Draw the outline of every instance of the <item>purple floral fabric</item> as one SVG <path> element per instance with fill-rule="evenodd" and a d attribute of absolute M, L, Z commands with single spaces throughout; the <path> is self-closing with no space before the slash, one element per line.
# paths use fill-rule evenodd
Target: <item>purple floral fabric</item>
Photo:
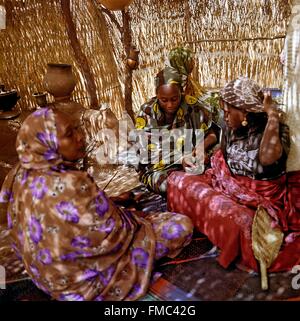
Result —
<path fill-rule="evenodd" d="M 99 192 L 98 196 L 97 196 L 95 201 L 96 205 L 96 210 L 97 214 L 101 217 L 106 213 L 109 208 L 109 204 L 107 199 L 103 192 Z"/>
<path fill-rule="evenodd" d="M 41 241 L 42 237 L 42 233 L 43 231 L 42 227 L 40 223 L 35 217 L 31 217 L 29 224 L 29 232 L 31 240 L 36 244 L 37 244 Z"/>
<path fill-rule="evenodd" d="M 181 224 L 171 221 L 169 222 L 167 222 L 163 227 L 163 231 L 162 235 L 165 239 L 172 240 L 180 237 L 183 232 L 184 232 L 184 229 Z"/>
<path fill-rule="evenodd" d="M 17 141 L 17 151 L 23 168 L 34 169 L 39 169 L 50 168 L 56 165 L 62 164 L 63 160 L 61 156 L 58 152 L 58 141 L 55 120 L 55 116 L 52 110 L 48 109 L 37 111 L 30 115 L 24 122 L 18 134 Z"/>
<path fill-rule="evenodd" d="M 132 260 L 137 267 L 144 269 L 147 267 L 149 259 L 149 255 L 147 251 L 146 251 L 142 248 L 137 248 L 132 251 Z"/>
<path fill-rule="evenodd" d="M 186 217 L 179 214 L 169 213 L 150 214 L 146 220 L 118 207 L 96 185 L 88 174 L 71 168 L 62 158 L 58 151 L 59 142 L 57 138 L 55 113 L 49 109 L 42 109 L 32 114 L 24 122 L 17 136 L 17 151 L 21 162 L 7 175 L 0 194 L 0 202 L 7 204 L 7 222 L 10 233 L 9 237 L 14 249 L 23 262 L 29 275 L 37 286 L 57 300 L 67 301 L 104 300 L 136 300 L 147 292 L 155 259 L 166 254 L 173 255 L 189 242 L 193 227 L 191 221 Z"/>
<path fill-rule="evenodd" d="M 30 183 L 30 188 L 32 192 L 33 197 L 34 197 L 39 200 L 43 198 L 43 197 L 47 191 L 47 189 L 46 182 L 44 177 L 36 177 L 33 181 L 31 185 Z"/>
<path fill-rule="evenodd" d="M 55 207 L 59 217 L 60 217 L 66 221 L 74 223 L 78 223 L 79 221 L 79 216 L 78 209 L 74 206 L 72 202 L 67 202 L 63 201 L 56 205 Z"/>
<path fill-rule="evenodd" d="M 71 244 L 73 247 L 80 248 L 86 248 L 90 247 L 91 243 L 90 239 L 87 237 L 81 236 L 79 236 L 72 239 Z"/>
<path fill-rule="evenodd" d="M 51 253 L 49 249 L 43 249 L 38 252 L 37 256 L 38 262 L 39 260 L 42 264 L 47 265 L 51 264 L 52 262 L 52 258 Z"/>

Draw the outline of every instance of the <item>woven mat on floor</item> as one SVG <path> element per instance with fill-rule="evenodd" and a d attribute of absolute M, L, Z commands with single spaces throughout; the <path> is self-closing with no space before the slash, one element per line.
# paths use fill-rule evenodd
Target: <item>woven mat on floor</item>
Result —
<path fill-rule="evenodd" d="M 260 285 L 260 277 L 257 275 L 253 275 L 247 279 L 235 296 L 230 299 L 236 301 L 263 301 L 286 300 L 291 300 L 300 301 L 300 289 L 293 288 L 292 282 L 296 275 L 290 272 L 284 273 L 269 273 L 268 278 L 269 289 L 265 291 L 262 291 Z"/>
<path fill-rule="evenodd" d="M 149 293 L 159 300 L 169 300 L 216 301 L 272 301 L 277 300 L 300 301 L 300 289 L 293 288 L 292 282 L 296 275 L 290 272 L 280 273 L 271 273 L 268 275 L 269 285 L 269 289 L 264 292 L 261 288 L 261 282 L 259 273 L 251 273 L 243 271 L 235 267 L 234 265 L 227 269 L 222 268 L 217 261 L 217 257 L 218 253 L 213 248 L 209 250 L 210 244 L 208 240 L 204 238 L 199 237 L 194 239 L 190 245 L 176 259 L 163 261 L 156 269 L 161 273 L 161 277 L 151 285 Z"/>
<path fill-rule="evenodd" d="M 156 277 L 159 276 L 151 285 L 147 295 L 141 300 L 146 301 L 210 301 L 219 300 L 238 301 L 267 300 L 300 300 L 300 290 L 292 290 L 292 279 L 296 275 L 289 273 L 273 273 L 269 275 L 269 291 L 262 291 L 260 287 L 260 279 L 259 275 L 242 271 L 236 268 L 224 269 L 218 264 L 216 254 L 211 248 L 211 245 L 206 238 L 196 237 L 192 243 L 187 247 L 183 251 L 179 256 L 173 259 L 164 259 L 160 260 L 155 268 Z M 8 283 L 5 290 L 0 289 L 0 302 L 15 301 L 40 301 L 51 300 L 51 298 L 38 289 L 29 279 L 24 279 L 25 275 L 19 274 L 19 279 L 14 275 L 15 279 Z"/>

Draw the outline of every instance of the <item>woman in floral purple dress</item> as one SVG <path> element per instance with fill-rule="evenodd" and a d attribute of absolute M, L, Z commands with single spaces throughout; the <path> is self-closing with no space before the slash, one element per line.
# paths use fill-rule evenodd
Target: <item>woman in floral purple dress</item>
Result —
<path fill-rule="evenodd" d="M 190 242 L 193 226 L 189 218 L 180 214 L 164 213 L 149 214 L 145 219 L 118 207 L 100 190 L 86 172 L 78 171 L 73 165 L 75 161 L 84 156 L 83 138 L 66 115 L 60 112 L 54 112 L 50 109 L 42 109 L 30 115 L 25 121 L 19 132 L 16 144 L 20 162 L 7 176 L 0 193 L 0 202 L 7 203 L 7 224 L 12 245 L 16 253 L 23 262 L 27 272 L 37 286 L 57 300 L 135 300 L 143 296 L 147 292 L 155 260 L 167 255 L 172 257 L 179 253 L 182 248 Z"/>

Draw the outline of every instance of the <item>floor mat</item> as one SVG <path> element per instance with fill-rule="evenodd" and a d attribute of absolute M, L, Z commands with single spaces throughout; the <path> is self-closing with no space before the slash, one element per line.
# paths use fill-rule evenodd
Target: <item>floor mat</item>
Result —
<path fill-rule="evenodd" d="M 249 273 L 240 271 L 235 269 L 231 271 L 225 270 L 219 265 L 215 257 L 208 257 L 203 259 L 177 264 L 174 266 L 164 266 L 162 272 L 163 273 L 162 277 L 170 283 L 185 292 L 185 300 L 193 299 L 194 300 L 206 301 L 221 300 L 221 301 L 230 299 L 234 296 L 249 277 Z M 161 297 L 162 299 L 166 299 L 165 297 Z"/>
<path fill-rule="evenodd" d="M 278 300 L 300 300 L 300 290 L 294 290 L 291 285 L 292 279 L 296 275 L 289 273 L 273 273 L 269 275 L 269 291 L 262 291 L 260 287 L 260 276 L 256 273 L 250 273 L 242 271 L 236 268 L 228 269 L 224 269 L 217 263 L 216 252 L 212 251 L 211 244 L 205 237 L 194 237 L 194 239 L 191 244 L 185 248 L 179 256 L 173 259 L 161 259 L 155 269 L 156 281 L 154 281 L 145 297 L 140 300 L 145 301 L 206 301 L 225 300 L 229 301 Z M 31 280 L 23 278 L 27 275 L 20 275 L 19 279 L 16 278 L 7 284 L 5 290 L 0 290 L 0 302 L 17 301 L 48 301 L 52 299 L 36 287 Z"/>
<path fill-rule="evenodd" d="M 264 292 L 261 288 L 261 283 L 260 274 L 253 272 L 245 272 L 233 266 L 229 269 L 222 268 L 217 261 L 217 252 L 212 248 L 203 254 L 203 252 L 211 246 L 210 242 L 204 238 L 198 237 L 176 258 L 171 261 L 165 259 L 157 269 L 161 274 L 161 278 L 156 281 L 150 288 L 149 292 L 161 300 L 182 300 L 205 301 L 268 301 L 281 300 L 300 301 L 300 289 L 293 289 L 292 282 L 296 275 L 289 272 L 283 273 L 270 273 L 268 276 L 269 289 Z"/>
<path fill-rule="evenodd" d="M 30 279 L 25 280 L 17 281 L 10 283 L 6 285 L 6 289 L 0 289 L 0 302 L 23 301 L 48 301 L 52 300 L 50 296 L 46 295 L 43 291 L 39 290 L 35 285 Z"/>
<path fill-rule="evenodd" d="M 269 289 L 265 291 L 262 291 L 260 285 L 260 277 L 257 275 L 253 275 L 249 278 L 245 282 L 235 296 L 233 296 L 231 300 L 238 301 L 250 301 L 254 300 L 259 301 L 289 300 L 293 298 L 295 301 L 296 299 L 300 300 L 300 290 L 293 289 L 292 280 L 296 275 L 291 273 L 287 272 L 285 273 L 272 273 L 268 275 L 268 279 Z"/>

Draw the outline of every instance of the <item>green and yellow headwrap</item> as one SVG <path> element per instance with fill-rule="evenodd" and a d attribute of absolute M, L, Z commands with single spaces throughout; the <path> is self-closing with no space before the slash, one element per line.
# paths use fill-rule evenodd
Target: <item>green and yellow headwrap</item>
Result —
<path fill-rule="evenodd" d="M 174 68 L 181 74 L 187 76 L 192 72 L 194 64 L 194 57 L 193 53 L 190 49 L 181 47 L 177 47 L 170 50 L 169 55 L 169 59 L 170 65 Z"/>
<path fill-rule="evenodd" d="M 181 47 L 177 47 L 170 50 L 168 58 L 170 66 L 177 70 L 177 71 L 182 77 L 182 86 L 184 89 L 184 94 L 190 96 L 197 98 L 197 99 L 205 94 L 205 91 L 198 82 L 193 79 L 191 75 L 194 65 L 194 54 L 190 49 Z"/>
<path fill-rule="evenodd" d="M 175 84 L 181 87 L 183 86 L 183 80 L 182 76 L 175 68 L 168 66 L 167 66 L 157 74 L 155 78 L 155 86 L 156 90 L 161 86 L 167 84 Z"/>

